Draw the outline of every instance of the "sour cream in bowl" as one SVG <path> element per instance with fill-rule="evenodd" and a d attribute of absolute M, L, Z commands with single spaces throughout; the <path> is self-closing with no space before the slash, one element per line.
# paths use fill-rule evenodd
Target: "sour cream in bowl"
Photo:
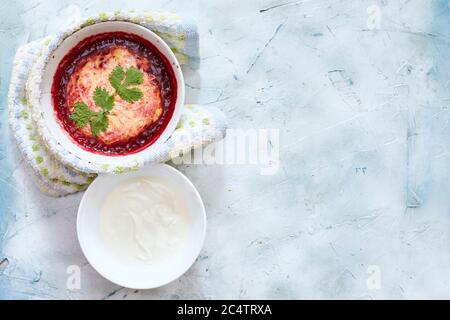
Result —
<path fill-rule="evenodd" d="M 201 249 L 204 240 L 206 224 L 206 217 L 202 200 L 192 183 L 177 170 L 167 165 L 156 165 L 143 168 L 137 172 L 118 175 L 102 175 L 93 182 L 84 195 L 79 208 L 77 222 L 77 232 L 81 248 L 90 264 L 104 277 L 121 286 L 138 289 L 148 289 L 158 287 L 173 281 L 184 273 L 193 264 Z"/>

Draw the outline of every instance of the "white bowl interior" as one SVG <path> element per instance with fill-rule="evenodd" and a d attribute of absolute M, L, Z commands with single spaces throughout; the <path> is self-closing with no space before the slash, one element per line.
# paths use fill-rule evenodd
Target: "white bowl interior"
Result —
<path fill-rule="evenodd" d="M 104 22 L 85 27 L 65 39 L 50 56 L 45 68 L 41 88 L 41 97 L 40 102 L 42 110 L 42 116 L 51 136 L 65 148 L 69 152 L 80 158 L 101 164 L 120 165 L 125 160 L 132 161 L 153 152 L 162 143 L 167 140 L 175 129 L 180 117 L 184 103 L 185 92 L 184 89 L 184 80 L 180 66 L 174 54 L 164 41 L 158 36 L 146 28 L 136 24 L 127 22 L 112 21 L 110 22 Z M 158 139 L 153 144 L 142 150 L 133 154 L 121 156 L 110 156 L 93 153 L 85 150 L 75 143 L 69 135 L 57 121 L 52 101 L 51 90 L 54 75 L 60 62 L 69 51 L 77 44 L 84 39 L 94 35 L 107 32 L 124 32 L 137 35 L 145 39 L 150 42 L 167 58 L 173 69 L 177 83 L 177 98 L 174 112 L 170 121 Z"/>
<path fill-rule="evenodd" d="M 173 281 L 187 271 L 195 261 L 202 247 L 205 235 L 206 225 L 206 215 L 202 201 L 196 189 L 186 177 L 174 168 L 164 164 L 145 167 L 137 172 L 115 175 L 101 175 L 92 183 L 85 193 L 79 207 L 77 221 L 77 229 L 78 237 L 82 250 L 90 264 L 102 275 L 109 280 L 124 287 L 139 289 L 146 289 L 158 287 Z M 100 225 L 100 213 L 105 197 L 119 184 L 129 179 L 143 176 L 152 177 L 165 182 L 182 196 L 192 221 L 187 240 L 176 254 L 160 264 L 150 265 L 141 264 L 137 265 L 131 265 L 118 259 L 104 243 L 101 236 Z"/>

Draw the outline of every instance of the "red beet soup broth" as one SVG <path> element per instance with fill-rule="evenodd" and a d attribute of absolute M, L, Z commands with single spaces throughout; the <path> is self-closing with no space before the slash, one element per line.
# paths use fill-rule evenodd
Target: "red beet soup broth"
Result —
<path fill-rule="evenodd" d="M 154 143 L 166 128 L 173 114 L 177 97 L 177 83 L 173 69 L 166 57 L 150 42 L 136 35 L 122 32 L 112 32 L 95 35 L 85 39 L 76 45 L 61 61 L 54 76 L 51 90 L 54 109 L 59 123 L 75 142 L 86 151 L 104 155 L 117 156 L 132 154 L 142 150 Z M 140 70 L 154 76 L 159 88 L 162 111 L 158 119 L 146 127 L 137 135 L 125 140 L 108 144 L 93 136 L 86 135 L 70 117 L 71 112 L 68 103 L 68 85 L 72 75 L 85 65 L 91 56 L 110 52 L 113 48 L 126 48 L 141 59 L 146 59 L 148 63 L 144 71 L 140 65 Z"/>

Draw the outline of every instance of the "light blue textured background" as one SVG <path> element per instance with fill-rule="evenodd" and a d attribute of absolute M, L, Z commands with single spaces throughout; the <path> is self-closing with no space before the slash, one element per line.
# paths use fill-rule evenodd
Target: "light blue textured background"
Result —
<path fill-rule="evenodd" d="M 450 10 L 447 1 L 337 1 L 327 0 L 305 1 L 180 1 L 47 1 L 0 1 L 0 131 L 0 289 L 0 298 L 279 298 L 450 298 L 450 156 L 449 106 L 450 102 Z M 207 207 L 208 229 L 205 246 L 196 264 L 180 279 L 158 290 L 138 291 L 118 287 L 101 278 L 87 263 L 78 246 L 75 229 L 76 211 L 81 195 L 58 199 L 43 197 L 28 178 L 27 168 L 11 140 L 6 118 L 6 96 L 13 55 L 18 45 L 56 31 L 72 13 L 86 16 L 103 11 L 139 8 L 173 10 L 198 20 L 201 40 L 202 65 L 198 73 L 186 72 L 188 101 L 218 106 L 228 114 L 232 128 L 280 128 L 280 171 L 272 176 L 261 176 L 256 166 L 179 166 L 198 188 Z M 68 291 L 66 268 L 74 263 L 82 269 L 82 289 Z M 377 265 L 381 271 L 381 287 L 374 290 L 367 286 L 368 266 Z M 368 9 L 372 4 L 380 8 L 380 30 L 367 30 Z"/>

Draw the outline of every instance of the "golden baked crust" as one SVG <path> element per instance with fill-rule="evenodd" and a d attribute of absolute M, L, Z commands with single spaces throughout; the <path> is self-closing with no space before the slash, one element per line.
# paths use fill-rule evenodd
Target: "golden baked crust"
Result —
<path fill-rule="evenodd" d="M 108 51 L 90 55 L 82 66 L 78 67 L 70 77 L 67 87 L 67 103 L 69 107 L 69 113 L 73 111 L 75 102 L 85 102 L 93 111 L 99 111 L 99 107 L 95 105 L 93 98 L 94 91 L 97 87 L 104 88 L 110 92 L 114 91 L 109 81 L 109 76 L 114 69 L 120 64 L 125 70 L 133 66 L 143 72 L 144 76 L 144 80 L 142 84 L 138 86 L 141 90 L 143 94 L 142 98 L 136 102 L 132 103 L 122 100 L 117 94 L 115 97 L 115 104 L 108 117 L 109 122 L 107 130 L 96 137 L 104 143 L 109 145 L 118 142 L 125 142 L 137 136 L 146 128 L 151 124 L 159 119 L 163 111 L 162 102 L 159 86 L 155 76 L 144 71 L 150 69 L 148 60 L 136 54 L 130 50 L 124 47 L 113 47 Z M 90 124 L 79 130 L 88 137 L 92 137 Z"/>

